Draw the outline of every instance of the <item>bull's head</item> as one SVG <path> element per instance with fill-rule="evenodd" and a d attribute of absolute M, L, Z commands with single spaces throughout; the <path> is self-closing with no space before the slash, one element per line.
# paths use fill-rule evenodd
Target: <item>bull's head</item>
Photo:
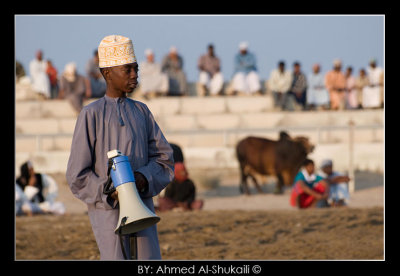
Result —
<path fill-rule="evenodd" d="M 316 147 L 312 144 L 311 143 L 308 137 L 300 136 L 293 138 L 293 142 L 294 141 L 301 144 L 304 148 L 307 154 L 311 153 L 314 149 Z"/>

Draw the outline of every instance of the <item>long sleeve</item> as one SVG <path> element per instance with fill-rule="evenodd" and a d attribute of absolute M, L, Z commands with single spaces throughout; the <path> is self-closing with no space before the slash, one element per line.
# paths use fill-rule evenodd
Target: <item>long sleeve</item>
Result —
<path fill-rule="evenodd" d="M 281 73 L 277 70 L 272 70 L 270 74 L 269 86 L 272 91 L 285 93 L 286 92 L 290 89 L 292 81 L 292 77 L 289 71 L 285 71 L 284 73 Z"/>
<path fill-rule="evenodd" d="M 235 73 L 239 72 L 248 73 L 251 71 L 255 71 L 257 70 L 256 65 L 256 60 L 255 56 L 251 53 L 246 53 L 248 54 L 244 55 L 237 54 L 235 57 L 234 63 Z"/>
<path fill-rule="evenodd" d="M 75 196 L 87 204 L 94 204 L 99 201 L 106 202 L 106 195 L 102 194 L 103 185 L 107 179 L 99 176 L 94 172 L 95 158 L 94 150 L 96 141 L 95 128 L 95 121 L 93 116 L 90 116 L 91 112 L 84 108 L 77 119 L 72 142 L 70 155 L 67 167 L 66 178 L 72 192 Z"/>
<path fill-rule="evenodd" d="M 270 76 L 268 82 L 269 89 L 273 91 L 274 92 L 278 91 L 277 87 L 277 83 L 275 70 L 273 70 L 272 72 L 271 70 Z"/>
<path fill-rule="evenodd" d="M 149 189 L 144 194 L 140 194 L 143 198 L 156 196 L 173 180 L 174 174 L 173 165 L 174 167 L 173 153 L 172 149 L 168 142 L 165 138 L 149 109 L 148 110 L 147 105 L 145 109 L 148 114 L 147 118 L 148 142 L 148 164 L 137 169 L 137 171 L 143 174 L 149 182 Z"/>

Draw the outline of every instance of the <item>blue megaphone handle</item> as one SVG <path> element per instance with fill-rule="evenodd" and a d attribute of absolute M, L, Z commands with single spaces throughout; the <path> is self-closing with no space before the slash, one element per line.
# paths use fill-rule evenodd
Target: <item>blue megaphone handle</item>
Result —
<path fill-rule="evenodd" d="M 113 166 L 111 169 L 110 173 L 113 183 L 114 187 L 116 188 L 120 185 L 130 182 L 135 182 L 135 180 L 128 157 L 126 156 L 121 155 L 114 158 L 113 159 Z"/>

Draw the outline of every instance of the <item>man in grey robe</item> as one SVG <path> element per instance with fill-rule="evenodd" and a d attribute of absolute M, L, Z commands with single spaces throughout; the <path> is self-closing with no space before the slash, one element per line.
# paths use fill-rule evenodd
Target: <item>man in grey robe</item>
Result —
<path fill-rule="evenodd" d="M 84 77 L 78 73 L 76 69 L 76 64 L 73 62 L 69 62 L 71 63 L 66 64 L 63 74 L 61 75 L 59 84 L 60 88 L 58 96 L 59 100 L 60 99 L 64 98 L 68 100 L 73 108 L 77 115 L 82 110 L 84 98 L 87 91 L 86 81 Z"/>
<path fill-rule="evenodd" d="M 120 150 L 123 155 L 128 156 L 135 177 L 137 189 L 142 200 L 149 209 L 154 212 L 154 207 L 152 197 L 158 195 L 174 177 L 173 164 L 173 152 L 170 146 L 148 108 L 145 104 L 126 97 L 126 93 L 131 93 L 137 85 L 138 71 L 138 66 L 134 55 L 132 42 L 128 38 L 113 35 L 105 37 L 99 45 L 100 69 L 107 83 L 106 95 L 98 100 L 84 107 L 77 118 L 66 175 L 72 193 L 88 205 L 88 213 L 102 260 L 119 260 L 124 259 L 118 235 L 114 231 L 117 225 L 119 214 L 118 196 L 117 191 L 110 195 L 103 194 L 104 183 L 108 180 L 107 173 L 108 163 L 107 152 L 116 149 Z M 138 259 L 161 259 L 156 224 L 137 233 L 137 253 Z M 124 246 L 129 256 L 129 237 L 124 236 Z M 113 47 L 118 47 L 119 51 L 113 51 Z M 114 57 L 111 53 L 117 53 Z"/>
<path fill-rule="evenodd" d="M 164 57 L 162 61 L 161 67 L 163 72 L 167 74 L 169 79 L 169 89 L 168 96 L 183 96 L 188 94 L 188 88 L 187 83 L 186 76 L 183 70 L 183 58 L 179 55 L 176 47 L 172 46 L 170 49 L 169 54 Z"/>

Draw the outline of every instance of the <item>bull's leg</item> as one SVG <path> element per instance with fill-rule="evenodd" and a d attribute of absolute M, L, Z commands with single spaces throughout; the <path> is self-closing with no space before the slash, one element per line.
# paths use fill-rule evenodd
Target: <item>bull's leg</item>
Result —
<path fill-rule="evenodd" d="M 282 188 L 284 184 L 284 180 L 283 179 L 282 174 L 278 173 L 280 174 L 277 174 L 278 181 L 276 185 L 276 187 L 274 191 L 274 194 L 281 194 L 283 193 L 283 189 Z"/>
<path fill-rule="evenodd" d="M 244 169 L 242 167 L 240 170 L 241 178 L 241 182 L 239 187 L 240 193 L 250 194 L 247 183 L 247 179 L 248 175 L 244 173 Z"/>
<path fill-rule="evenodd" d="M 248 186 L 247 179 L 248 175 L 244 175 L 243 173 L 242 184 L 243 191 L 246 195 L 250 195 L 249 187 Z"/>
<path fill-rule="evenodd" d="M 263 191 L 257 181 L 254 175 L 250 174 L 249 176 L 251 177 L 258 192 L 262 194 L 263 192 Z"/>

